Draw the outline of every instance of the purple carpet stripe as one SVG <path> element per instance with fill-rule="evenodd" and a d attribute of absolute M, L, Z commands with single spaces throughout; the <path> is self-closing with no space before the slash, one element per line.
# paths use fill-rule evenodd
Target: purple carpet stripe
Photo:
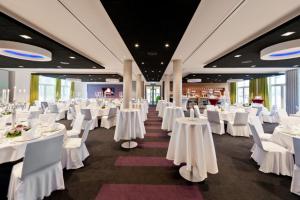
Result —
<path fill-rule="evenodd" d="M 158 157 L 140 156 L 119 156 L 115 162 L 115 166 L 124 166 L 147 167 L 145 166 L 154 167 L 169 167 L 173 166 L 172 161 L 170 161 L 163 157 Z"/>
<path fill-rule="evenodd" d="M 152 125 L 146 125 L 145 128 L 148 129 L 152 129 L 150 130 L 157 129 L 161 129 L 161 125 L 154 125 L 156 126 Z"/>
<path fill-rule="evenodd" d="M 138 145 L 141 146 L 143 148 L 168 148 L 169 143 L 167 142 L 144 142 Z"/>
<path fill-rule="evenodd" d="M 103 184 L 95 200 L 204 200 L 203 196 L 197 186 L 175 185 L 156 185 L 134 184 Z"/>
<path fill-rule="evenodd" d="M 150 138 L 155 137 L 170 137 L 165 133 L 148 133 L 144 136 L 147 137 L 152 137 Z"/>

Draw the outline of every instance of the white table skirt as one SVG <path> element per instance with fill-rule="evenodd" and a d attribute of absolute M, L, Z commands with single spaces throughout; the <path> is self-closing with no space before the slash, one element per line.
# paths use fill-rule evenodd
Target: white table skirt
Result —
<path fill-rule="evenodd" d="M 300 138 L 300 135 L 296 135 L 288 134 L 289 131 L 288 131 L 281 126 L 277 126 L 274 130 L 273 134 L 271 138 L 271 141 L 280 145 L 286 148 L 289 152 L 294 154 L 294 152 L 293 137 L 295 137 Z"/>
<path fill-rule="evenodd" d="M 42 133 L 41 136 L 35 139 L 26 141 L 16 141 L 17 138 L 10 139 L 4 138 L 0 139 L 0 164 L 8 162 L 10 162 L 18 160 L 24 157 L 25 152 L 27 144 L 33 142 L 50 138 L 59 134 L 66 134 L 66 129 L 64 125 L 62 124 L 58 124 L 58 131 L 46 133 Z M 0 133 L 0 134 L 4 134 L 2 133 Z M 39 134 L 41 133 L 36 133 Z"/>
<path fill-rule="evenodd" d="M 173 104 L 170 102 L 162 102 L 162 103 L 159 110 L 158 116 L 162 118 L 164 116 L 164 112 L 166 107 L 171 107 Z"/>
<path fill-rule="evenodd" d="M 182 163 L 187 163 L 187 168 L 190 172 L 192 166 L 197 168 L 200 177 L 204 179 L 207 178 L 207 172 L 214 174 L 218 173 L 218 169 L 216 156 L 214 144 L 212 134 L 209 127 L 207 119 L 196 119 L 196 118 L 192 121 L 189 120 L 189 118 L 178 118 L 175 123 L 176 130 L 173 130 L 169 144 L 167 155 L 167 160 L 173 160 L 175 165 L 179 165 Z"/>
<path fill-rule="evenodd" d="M 162 103 L 167 101 L 163 100 L 159 100 L 157 103 L 156 107 L 156 111 L 159 111 L 161 108 Z"/>
<path fill-rule="evenodd" d="M 162 124 L 162 125 L 161 129 L 169 131 L 172 131 L 174 123 L 177 118 L 181 118 L 185 116 L 184 115 L 183 108 L 181 107 L 166 107 L 164 113 Z"/>
<path fill-rule="evenodd" d="M 145 133 L 146 133 L 145 129 L 144 124 L 142 121 L 141 114 L 139 109 L 123 109 L 121 110 L 120 110 L 117 116 L 117 120 L 114 138 L 115 141 L 126 140 L 134 139 L 139 138 L 144 138 Z"/>
<path fill-rule="evenodd" d="M 147 106 L 143 103 L 132 103 L 131 107 L 134 109 L 139 109 L 141 113 L 141 117 L 143 122 L 147 120 L 147 116 L 148 110 Z"/>

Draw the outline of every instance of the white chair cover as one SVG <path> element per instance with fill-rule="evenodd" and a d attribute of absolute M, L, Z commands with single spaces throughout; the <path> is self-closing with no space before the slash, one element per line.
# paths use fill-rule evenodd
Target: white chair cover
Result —
<path fill-rule="evenodd" d="M 218 111 L 214 111 L 208 110 L 207 112 L 207 116 L 211 129 L 212 133 L 218 134 L 220 135 L 225 134 L 224 121 L 222 120 L 220 120 L 220 116 Z"/>
<path fill-rule="evenodd" d="M 80 110 L 81 114 L 85 116 L 84 119 L 83 126 L 82 128 L 84 129 L 86 125 L 86 124 L 88 121 L 92 121 L 92 123 L 90 127 L 90 130 L 92 130 L 96 128 L 97 126 L 98 128 L 98 118 L 97 116 L 93 116 L 90 109 L 82 109 Z"/>
<path fill-rule="evenodd" d="M 291 187 L 290 191 L 295 194 L 300 195 L 300 139 L 298 138 L 293 138 L 293 141 L 295 153 L 295 163 L 294 167 L 292 180 Z"/>
<path fill-rule="evenodd" d="M 85 142 L 87 139 L 92 122 L 90 121 L 86 123 L 86 126 L 83 133 L 82 138 L 68 138 L 64 141 L 62 159 L 62 166 L 68 170 L 71 169 L 76 169 L 80 168 L 84 166 L 83 162 L 89 155 L 89 153 L 86 147 Z"/>
<path fill-rule="evenodd" d="M 276 105 L 273 105 L 271 111 L 272 112 L 264 112 L 264 111 L 262 112 L 263 120 L 264 122 L 273 123 L 278 123 L 278 117 L 279 115 L 278 110 Z"/>
<path fill-rule="evenodd" d="M 265 173 L 274 173 L 278 175 L 282 175 L 291 176 L 293 172 L 293 166 L 294 164 L 293 155 L 289 152 L 283 147 L 275 143 L 268 141 L 261 141 L 261 140 L 257 132 L 255 127 L 251 124 L 249 124 L 253 137 L 256 147 L 253 152 L 251 156 L 257 163 L 260 167 L 259 170 Z"/>
<path fill-rule="evenodd" d="M 235 136 L 240 136 L 249 137 L 250 133 L 249 134 L 248 121 L 248 114 L 250 113 L 244 112 L 237 112 L 235 115 L 234 121 L 232 122 L 229 121 L 227 125 L 227 131 L 230 135 Z"/>
<path fill-rule="evenodd" d="M 72 129 L 67 131 L 67 136 L 70 137 L 78 137 L 81 132 L 82 125 L 84 120 L 84 115 L 79 114 L 77 115 L 76 116 L 76 117 L 74 121 L 74 125 L 73 125 Z"/>
<path fill-rule="evenodd" d="M 117 108 L 111 108 L 110 107 L 109 112 L 107 116 L 102 116 L 101 121 L 101 127 L 103 127 L 107 129 L 109 129 L 114 126 L 116 126 L 117 110 Z"/>
<path fill-rule="evenodd" d="M 200 110 L 198 105 L 194 105 L 195 115 L 196 118 L 199 118 L 201 115 Z"/>
<path fill-rule="evenodd" d="M 62 147 L 63 141 L 63 135 L 59 135 L 59 136 L 48 139 L 30 143 L 27 145 L 23 162 L 14 165 L 11 176 L 8 194 L 8 199 L 11 200 L 44 199 L 43 198 L 50 195 L 52 191 L 65 189 L 64 183 L 62 167 L 60 162 L 61 158 Z"/>

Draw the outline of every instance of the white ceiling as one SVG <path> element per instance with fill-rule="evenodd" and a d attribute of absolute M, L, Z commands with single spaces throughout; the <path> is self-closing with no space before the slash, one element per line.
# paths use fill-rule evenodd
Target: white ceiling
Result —
<path fill-rule="evenodd" d="M 294 17 L 300 14 L 300 0 L 210 0 L 202 0 L 191 21 L 181 41 L 174 54 L 173 59 L 183 59 L 183 71 L 184 75 L 191 73 L 221 73 L 220 71 L 227 73 L 243 73 L 243 71 L 261 73 L 283 71 L 288 69 L 269 68 L 267 69 L 243 69 L 239 68 L 227 69 L 204 69 L 203 66 L 224 55 L 265 33 Z M 165 74 L 172 74 L 172 63 L 169 64 Z"/>
<path fill-rule="evenodd" d="M 98 63 L 105 67 L 105 69 L 92 69 L 93 73 L 114 73 L 123 74 L 123 59 L 132 59 L 132 56 L 99 0 L 53 0 L 49 1 L 43 0 L 28 0 L 24 1 L 16 0 L 0 0 L 0 7 L 1 11 L 42 33 L 77 52 Z M 133 67 L 133 73 L 136 74 L 141 72 L 134 62 Z M 85 70 L 79 69 L 70 71 L 81 73 L 83 70 L 87 73 L 92 70 Z M 35 69 L 31 71 L 48 71 L 43 69 Z"/>

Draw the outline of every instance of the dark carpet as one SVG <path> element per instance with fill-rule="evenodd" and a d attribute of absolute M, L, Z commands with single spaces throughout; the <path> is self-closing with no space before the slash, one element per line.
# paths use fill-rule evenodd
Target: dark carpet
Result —
<path fill-rule="evenodd" d="M 214 135 L 214 139 L 218 162 L 219 173 L 214 175 L 209 174 L 208 178 L 204 182 L 198 183 L 190 183 L 184 180 L 179 174 L 179 166 L 171 166 L 167 167 L 163 165 L 161 167 L 155 166 L 130 166 L 127 161 L 121 160 L 126 166 L 115 166 L 116 161 L 121 158 L 123 159 L 127 156 L 138 158 L 149 156 L 150 157 L 164 158 L 167 152 L 167 148 L 146 148 L 139 146 L 135 149 L 127 150 L 121 149 L 120 142 L 116 143 L 113 139 L 114 129 L 107 130 L 102 128 L 98 128 L 91 131 L 86 144 L 91 156 L 84 162 L 85 166 L 81 169 L 64 171 L 64 176 L 66 188 L 64 191 L 58 191 L 54 192 L 46 199 L 65 200 L 71 199 L 78 200 L 95 200 L 93 199 L 101 200 L 101 188 L 110 191 L 102 199 L 122 199 L 126 200 L 137 199 L 157 199 L 155 195 L 149 197 L 147 192 L 144 197 L 142 192 L 138 193 L 138 196 L 129 196 L 130 187 L 141 186 L 145 188 L 150 187 L 149 191 L 160 193 L 161 189 L 151 190 L 151 186 L 164 187 L 171 187 L 169 196 L 172 197 L 181 191 L 172 188 L 178 186 L 192 187 L 195 194 L 193 199 L 197 199 L 201 200 L 202 196 L 206 200 L 277 200 L 281 199 L 288 200 L 295 200 L 300 198 L 290 192 L 291 177 L 280 176 L 269 174 L 265 174 L 258 171 L 258 167 L 254 161 L 250 159 L 250 149 L 252 145 L 252 138 L 232 137 L 227 134 L 222 136 Z M 157 118 L 157 113 L 150 107 L 149 120 L 145 122 L 148 135 L 142 140 L 138 140 L 138 143 L 157 142 L 164 143 L 169 141 L 169 137 L 166 136 L 166 132 L 159 129 L 147 129 L 154 122 L 155 127 L 161 123 L 161 119 Z M 112 195 L 111 191 L 120 192 L 116 187 L 124 185 L 128 188 L 127 192 L 122 189 L 124 193 L 123 197 L 117 195 Z M 268 132 L 273 133 L 274 125 L 264 125 Z M 69 127 L 69 122 L 63 120 L 63 123 Z M 154 161 L 159 163 L 159 159 Z M 117 186 L 112 188 L 112 185 Z"/>

